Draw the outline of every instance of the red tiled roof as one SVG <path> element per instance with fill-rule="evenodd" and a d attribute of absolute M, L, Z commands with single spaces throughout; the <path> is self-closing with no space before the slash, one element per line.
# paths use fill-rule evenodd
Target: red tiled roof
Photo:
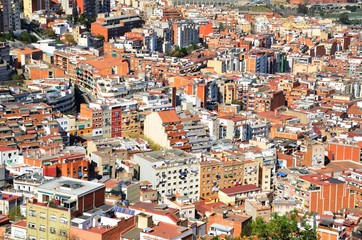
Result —
<path fill-rule="evenodd" d="M 7 151 L 14 151 L 17 149 L 9 147 L 5 146 L 0 146 L 0 152 Z"/>
<path fill-rule="evenodd" d="M 189 230 L 189 228 L 182 227 L 177 225 L 170 224 L 162 222 L 159 222 L 158 225 L 154 225 L 152 228 L 152 231 L 148 233 L 147 234 L 158 237 L 162 239 L 181 239 L 180 235 Z M 190 236 L 192 233 L 193 232 L 190 232 Z M 187 236 L 182 236 L 185 237 Z"/>
<path fill-rule="evenodd" d="M 239 193 L 243 193 L 247 192 L 256 191 L 260 190 L 260 188 L 252 184 L 248 184 L 246 185 L 242 185 L 229 188 L 221 189 L 220 191 L 228 195 L 235 195 Z"/>
<path fill-rule="evenodd" d="M 17 227 L 26 228 L 26 222 L 27 224 L 26 220 L 22 220 L 18 222 L 13 224 L 13 225 Z"/>
<path fill-rule="evenodd" d="M 158 112 L 159 115 L 163 123 L 179 122 L 180 120 L 180 119 L 177 114 L 175 110 L 167 110 L 169 111 L 164 111 Z"/>

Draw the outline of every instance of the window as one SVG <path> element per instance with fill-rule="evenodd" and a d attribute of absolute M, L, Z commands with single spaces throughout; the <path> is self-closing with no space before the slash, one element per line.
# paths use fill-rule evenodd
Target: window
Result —
<path fill-rule="evenodd" d="M 59 235 L 62 236 L 67 236 L 67 231 L 63 230 L 60 230 L 60 231 Z"/>
<path fill-rule="evenodd" d="M 52 221 L 56 221 L 56 216 L 52 214 L 50 216 L 50 220 Z"/>
<path fill-rule="evenodd" d="M 45 219 L 46 218 L 46 214 L 44 212 L 40 212 L 40 218 Z"/>
<path fill-rule="evenodd" d="M 28 225 L 28 227 L 34 229 L 36 227 L 35 223 L 31 223 L 31 221 Z"/>
<path fill-rule="evenodd" d="M 29 210 L 28 215 L 34 217 L 36 217 L 36 211 L 34 210 Z"/>
<path fill-rule="evenodd" d="M 29 236 L 29 240 L 36 240 L 36 237 L 32 236 Z"/>
<path fill-rule="evenodd" d="M 54 227 L 50 227 L 50 232 L 51 234 L 55 234 L 56 232 L 55 228 Z"/>
<path fill-rule="evenodd" d="M 40 226 L 39 230 L 45 232 L 46 231 L 46 227 L 44 225 L 40 225 Z"/>
<path fill-rule="evenodd" d="M 68 224 L 68 219 L 63 217 L 61 217 L 59 221 L 64 224 Z"/>

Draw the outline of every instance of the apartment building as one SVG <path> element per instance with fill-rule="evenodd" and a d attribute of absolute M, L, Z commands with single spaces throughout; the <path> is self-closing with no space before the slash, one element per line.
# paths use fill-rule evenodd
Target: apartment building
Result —
<path fill-rule="evenodd" d="M 49 163 L 51 162 L 45 162 L 43 166 L 43 175 L 49 177 L 61 177 L 61 176 L 73 178 L 78 179 L 88 180 L 89 176 L 89 161 L 84 158 L 86 156 L 83 154 L 71 154 L 67 155 L 58 157 L 57 162 Z"/>
<path fill-rule="evenodd" d="M 80 213 L 87 211 L 100 206 L 104 204 L 105 200 L 105 188 L 104 184 L 70 178 L 64 177 L 60 177 L 47 182 L 35 188 L 35 192 L 38 196 L 37 201 L 40 203 L 46 204 L 51 203 L 59 207 L 67 209 L 67 211 L 72 210 L 76 210 Z"/>
<path fill-rule="evenodd" d="M 186 137 L 187 137 L 191 146 L 191 150 L 194 152 L 199 151 L 207 151 L 211 148 L 212 144 L 212 143 L 209 132 L 209 127 L 205 124 L 202 123 L 200 117 L 197 115 L 187 114 L 184 112 L 180 112 L 182 113 L 179 113 L 181 124 L 183 125 L 183 129 L 186 133 Z"/>
<path fill-rule="evenodd" d="M 50 1 L 48 0 L 24 0 L 23 4 L 24 10 L 24 16 L 29 19 L 32 19 L 33 12 L 40 10 L 49 10 L 50 8 Z"/>
<path fill-rule="evenodd" d="M 190 143 L 182 124 L 180 119 L 175 110 L 169 110 L 167 111 L 153 112 L 147 115 L 144 124 L 144 132 L 146 136 L 157 143 L 163 147 L 168 149 L 173 148 L 177 148 L 182 149 L 188 151 L 191 147 Z"/>
<path fill-rule="evenodd" d="M 17 207 L 19 207 L 24 204 L 24 198 L 22 194 L 9 192 L 2 191 L 0 194 L 0 214 L 2 214 L 9 215 L 9 211 L 14 208 Z"/>
<path fill-rule="evenodd" d="M 75 111 L 75 93 L 74 86 L 70 85 L 69 79 L 63 78 L 47 78 L 41 79 L 33 80 L 31 84 L 28 84 L 28 88 L 34 91 L 41 91 L 42 93 L 37 95 L 43 98 L 45 102 L 51 106 L 54 111 L 58 111 L 63 113 L 67 113 Z"/>
<path fill-rule="evenodd" d="M 222 139 L 237 139 L 242 137 L 242 127 L 246 122 L 247 119 L 243 117 L 239 116 L 234 116 L 230 115 L 232 116 L 219 116 L 218 119 L 220 124 L 219 129 L 219 138 Z"/>
<path fill-rule="evenodd" d="M 95 169 L 95 171 L 98 175 L 114 177 L 117 177 L 118 172 L 121 172 L 121 169 L 126 170 L 133 176 L 136 175 L 136 167 L 132 167 L 125 162 L 125 160 L 130 158 L 130 156 L 136 153 L 151 151 L 146 140 L 141 139 L 133 140 L 117 137 L 115 138 L 109 138 L 90 141 L 87 141 L 87 147 L 88 151 L 87 153 L 90 158 L 91 164 Z"/>
<path fill-rule="evenodd" d="M 31 199 L 26 205 L 26 233 L 29 239 L 42 239 L 57 240 L 55 239 L 65 240 L 70 238 L 69 233 L 70 221 L 72 217 L 72 212 L 68 209 L 55 204 L 50 204 L 38 202 L 36 199 Z"/>
<path fill-rule="evenodd" d="M 0 146 L 0 165 L 4 166 L 5 165 L 9 165 L 16 164 L 20 163 L 19 158 L 19 151 L 18 149 L 5 146 Z"/>
<path fill-rule="evenodd" d="M 141 132 L 141 128 L 139 118 L 139 113 L 137 110 L 137 101 L 123 101 L 110 105 L 111 113 L 111 137 L 116 137 L 139 136 Z"/>
<path fill-rule="evenodd" d="M 110 12 L 110 0 L 75 0 L 73 3 L 78 11 L 79 14 L 86 14 L 90 16 L 97 16 L 97 14 L 102 13 L 106 13 Z M 69 1 L 69 4 L 73 2 Z"/>
<path fill-rule="evenodd" d="M 91 90 L 91 91 L 96 92 L 96 84 L 97 80 L 103 76 L 112 75 L 126 75 L 129 71 L 129 62 L 125 59 L 119 59 L 118 61 L 114 61 L 114 58 L 110 57 L 103 58 L 94 60 L 85 60 L 78 63 L 76 68 L 76 72 L 77 76 L 75 80 L 75 83 L 81 86 Z"/>
<path fill-rule="evenodd" d="M 199 26 L 193 22 L 191 21 L 179 21 L 181 22 L 174 23 L 172 27 L 173 31 L 173 44 L 181 48 L 182 47 L 186 47 L 192 44 L 198 44 L 199 42 Z"/>
<path fill-rule="evenodd" d="M 283 172 L 283 176 L 277 180 L 276 189 L 277 187 L 280 196 L 290 196 L 290 198 L 302 202 L 298 207 L 302 210 L 308 212 L 315 212 L 322 215 L 326 211 L 337 212 L 344 208 L 353 208 L 355 205 L 355 192 L 351 191 L 347 183 L 323 174 L 314 174 L 302 169 L 294 172 L 288 171 Z"/>
<path fill-rule="evenodd" d="M 207 65 L 209 67 L 213 67 L 215 72 L 215 73 L 219 74 L 237 72 L 245 72 L 245 62 L 240 53 L 241 53 L 241 49 L 239 48 L 229 48 L 231 49 L 226 49 L 222 51 L 218 52 L 218 54 L 214 59 L 210 60 L 208 60 Z"/>
<path fill-rule="evenodd" d="M 329 159 L 333 161 L 344 160 L 351 160 L 356 162 L 360 162 L 361 160 L 361 149 L 359 145 L 355 142 L 346 140 L 347 141 L 333 141 L 335 140 L 327 142 L 326 147 L 326 151 L 328 151 L 328 155 Z"/>
<path fill-rule="evenodd" d="M 136 154 L 133 156 L 133 161 L 139 165 L 140 181 L 148 180 L 156 190 L 157 188 L 161 197 L 173 194 L 177 196 L 187 196 L 191 202 L 197 201 L 199 198 L 199 176 L 200 162 L 193 155 L 179 149 L 167 149 L 167 150 Z"/>
<path fill-rule="evenodd" d="M 229 159 L 226 157 L 219 159 L 214 158 L 209 160 L 205 157 L 200 163 L 200 197 L 204 199 L 211 197 L 215 197 L 220 189 L 223 189 L 246 184 L 253 184 L 257 186 L 259 185 L 259 163 L 251 160 L 237 159 Z"/>
<path fill-rule="evenodd" d="M 266 91 L 254 92 L 249 92 L 244 94 L 244 100 L 247 104 L 246 105 L 246 109 L 249 111 L 262 112 L 273 111 L 279 107 L 284 106 L 285 106 L 286 102 L 285 97 L 283 91 L 279 90 L 276 91 L 272 90 L 264 90 Z"/>
<path fill-rule="evenodd" d="M 345 181 L 351 190 L 351 191 L 355 192 L 355 198 L 356 196 L 355 202 L 355 206 L 357 207 L 361 207 L 362 205 L 362 180 L 362 173 L 360 170 L 354 169 L 350 169 L 349 171 L 345 171 L 345 172 L 341 174 L 341 178 Z"/>
<path fill-rule="evenodd" d="M 91 33 L 95 35 L 102 35 L 105 39 L 105 41 L 109 41 L 111 39 L 122 36 L 127 32 L 131 32 L 132 29 L 142 27 L 144 22 L 139 15 L 123 15 L 107 16 L 103 14 L 99 15 L 95 22 L 91 23 Z"/>
<path fill-rule="evenodd" d="M 4 32 L 6 33 L 12 31 L 17 31 L 21 30 L 20 11 L 20 1 L 16 0 L 2 0 L 0 4 L 0 32 Z"/>

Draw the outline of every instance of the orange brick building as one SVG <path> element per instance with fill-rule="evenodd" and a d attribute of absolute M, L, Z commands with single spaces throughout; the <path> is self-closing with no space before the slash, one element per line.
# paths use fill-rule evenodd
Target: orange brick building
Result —
<path fill-rule="evenodd" d="M 341 208 L 353 208 L 355 205 L 355 194 L 350 192 L 350 190 L 345 182 L 343 182 L 335 178 L 332 178 L 326 175 L 320 174 L 309 174 L 311 175 L 301 176 L 300 179 L 309 184 L 306 194 L 302 195 L 306 201 L 305 202 L 305 207 L 308 212 L 315 212 L 322 215 L 324 211 L 338 212 Z M 294 189 L 297 191 L 297 188 Z"/>
<path fill-rule="evenodd" d="M 348 144 L 335 142 L 330 142 L 326 145 L 326 149 L 329 153 L 328 152 L 328 156 L 331 161 L 346 160 L 351 160 L 356 162 L 360 162 L 361 156 L 361 150 L 359 146 L 357 145 Z"/>
<path fill-rule="evenodd" d="M 120 16 L 106 17 L 98 17 L 95 22 L 94 21 L 91 25 L 91 33 L 95 35 L 101 35 L 104 37 L 105 41 L 110 41 L 108 40 L 116 37 L 123 36 L 126 32 L 130 32 L 133 28 L 137 28 L 141 27 L 144 22 L 138 15 L 118 15 Z"/>
<path fill-rule="evenodd" d="M 230 213 L 230 212 L 225 216 L 221 213 L 217 213 L 213 215 L 209 216 L 207 224 L 207 231 L 211 230 L 210 229 L 210 226 L 215 223 L 218 224 L 229 227 L 233 228 L 233 237 L 240 237 L 242 233 L 245 226 L 251 221 L 251 217 L 249 216 L 241 216 L 240 213 Z"/>
<path fill-rule="evenodd" d="M 64 77 L 65 75 L 64 71 L 60 69 L 54 68 L 48 68 L 44 69 L 40 68 L 30 68 L 29 71 L 29 75 L 30 79 L 34 80 L 35 79 L 54 78 L 60 77 Z"/>

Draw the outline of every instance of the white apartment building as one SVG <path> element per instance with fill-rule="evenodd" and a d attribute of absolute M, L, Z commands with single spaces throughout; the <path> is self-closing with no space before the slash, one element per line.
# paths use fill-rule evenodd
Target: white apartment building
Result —
<path fill-rule="evenodd" d="M 136 154 L 133 157 L 133 161 L 139 165 L 139 175 L 140 181 L 148 180 L 152 185 L 153 188 L 157 189 L 161 198 L 172 195 L 183 196 L 188 196 L 191 202 L 197 201 L 199 198 L 199 175 L 200 163 L 194 155 L 178 149 L 169 149 L 167 150 L 158 151 Z"/>

